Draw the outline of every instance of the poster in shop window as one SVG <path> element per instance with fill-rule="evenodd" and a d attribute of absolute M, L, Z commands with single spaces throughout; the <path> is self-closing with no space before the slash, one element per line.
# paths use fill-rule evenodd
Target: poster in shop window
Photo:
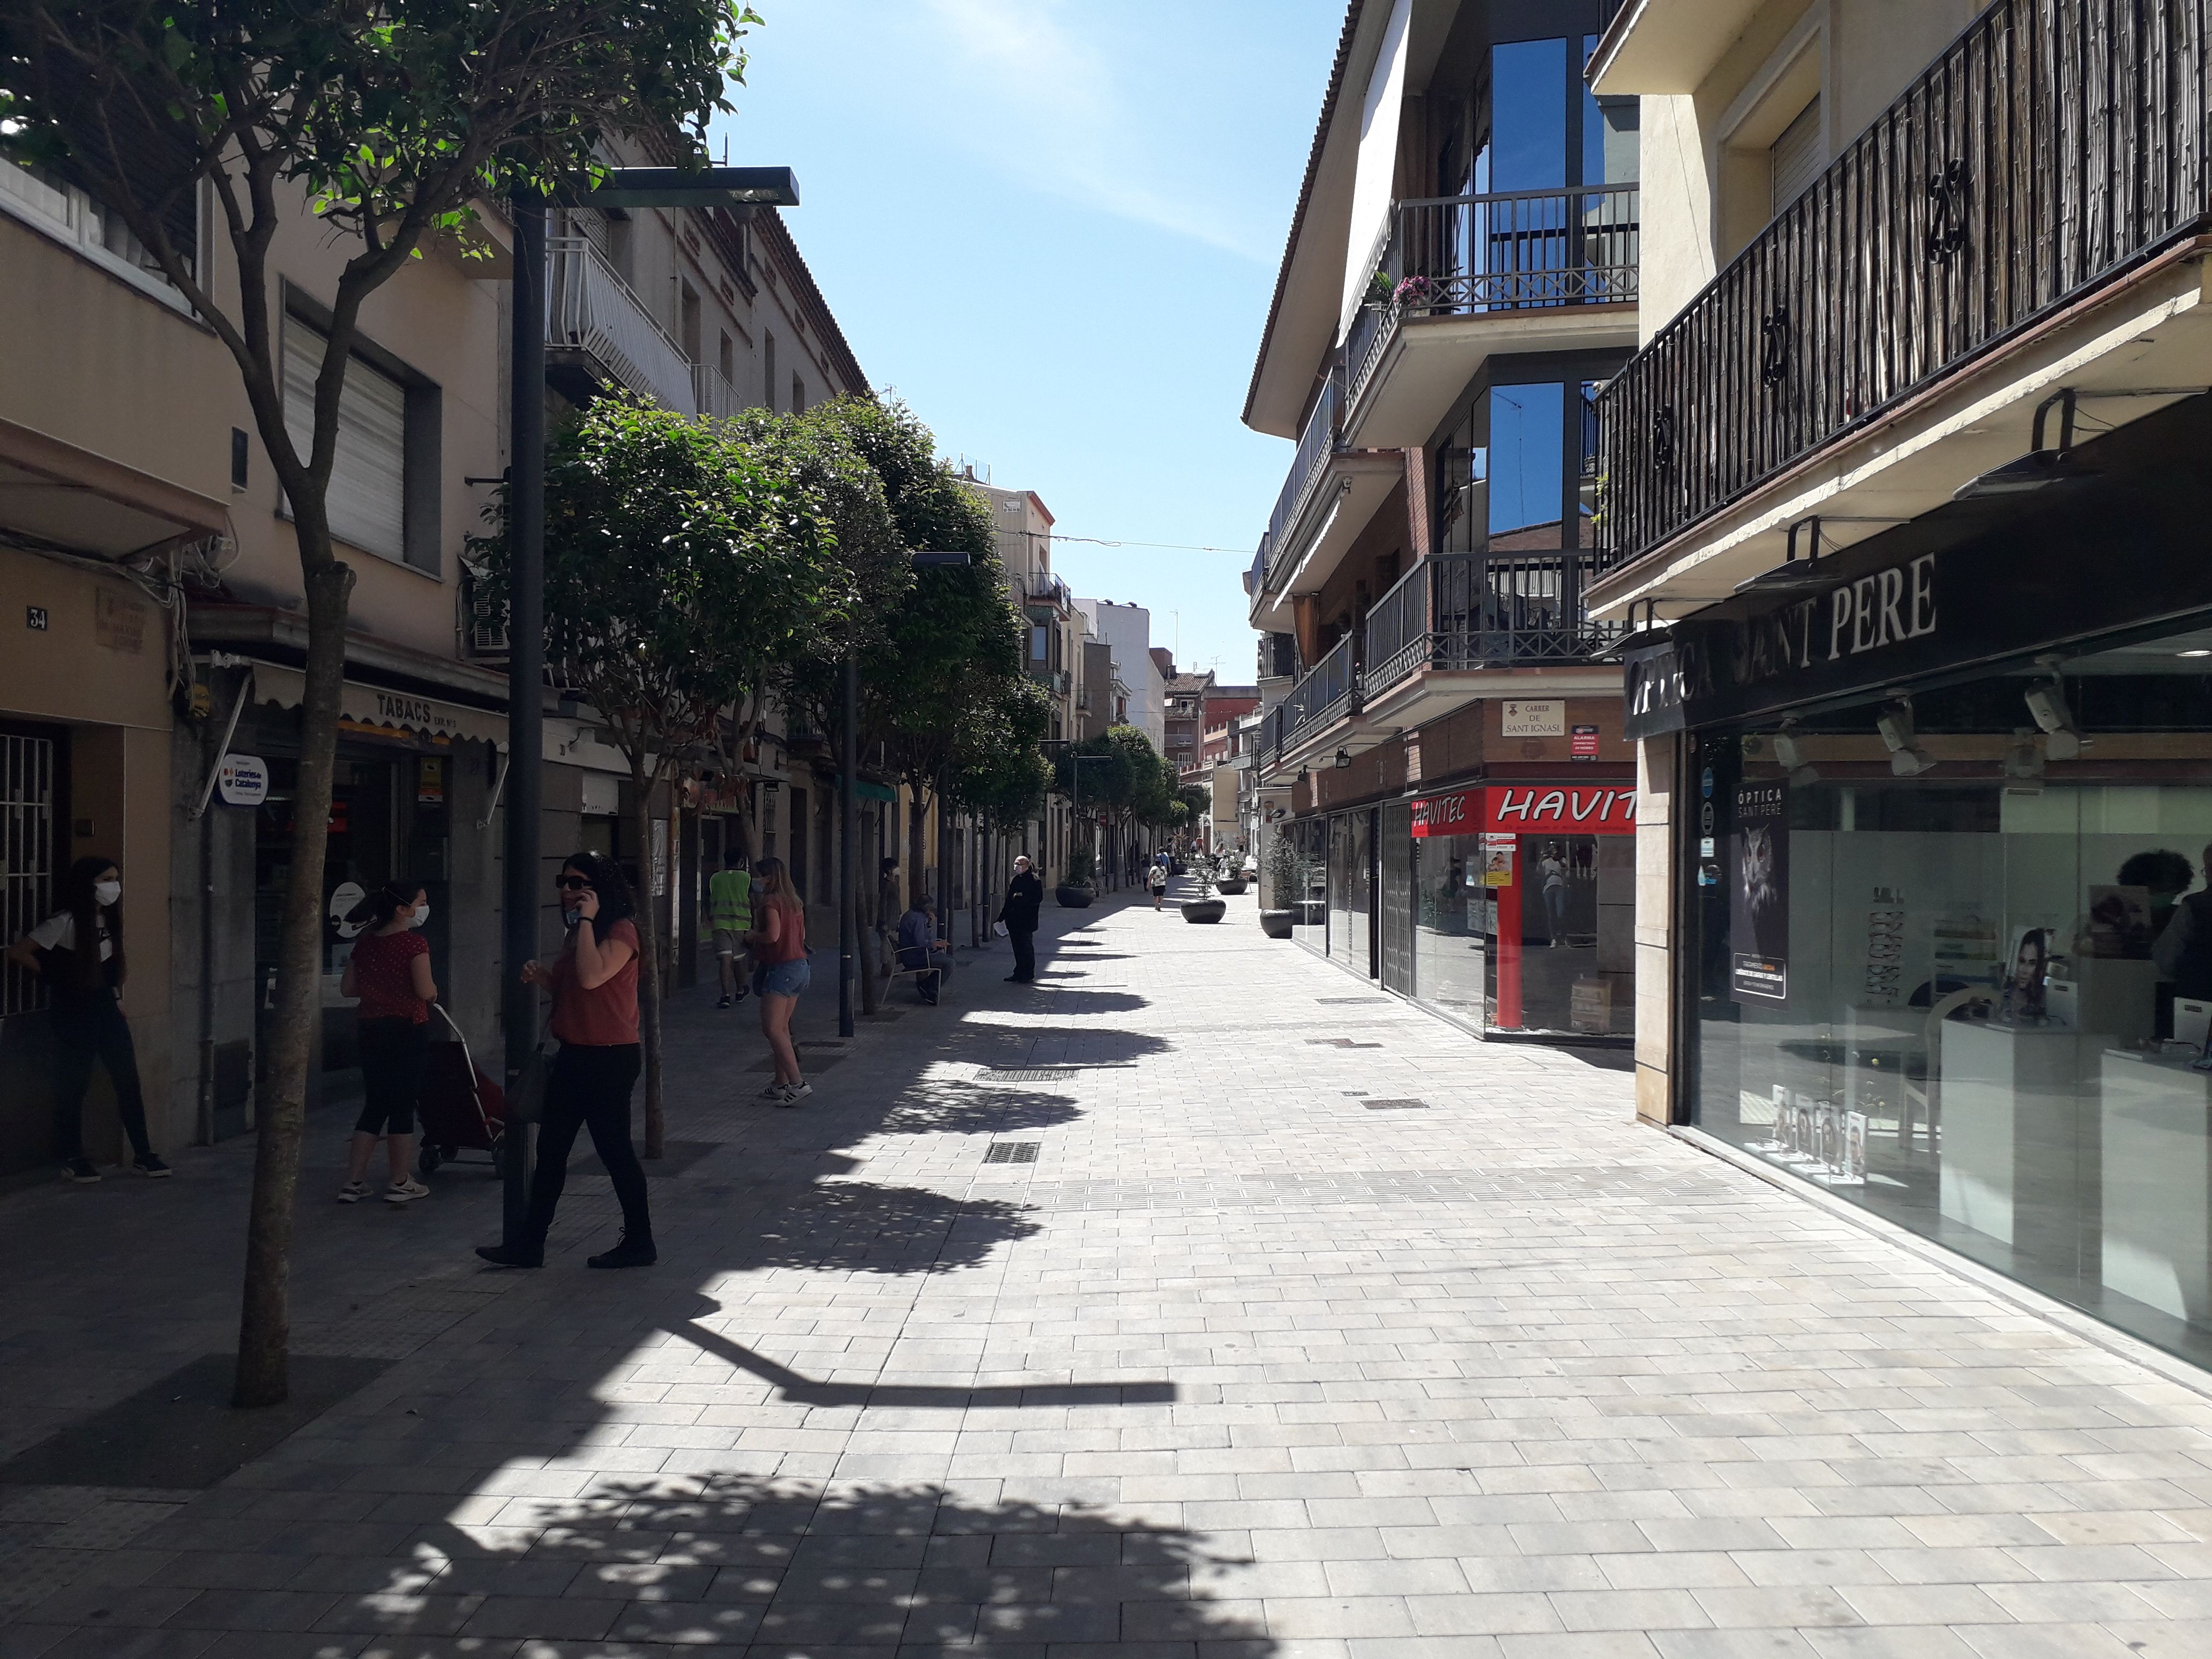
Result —
<path fill-rule="evenodd" d="M 1731 995 L 1735 1001 L 1786 1001 L 1788 994 L 1788 842 L 1785 784 L 1778 781 L 1740 783 L 1735 794 L 1735 830 L 1732 839 L 1730 910 Z"/>

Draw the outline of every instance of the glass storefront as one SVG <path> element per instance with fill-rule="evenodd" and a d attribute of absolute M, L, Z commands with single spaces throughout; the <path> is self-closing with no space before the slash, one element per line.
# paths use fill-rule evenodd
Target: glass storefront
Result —
<path fill-rule="evenodd" d="M 1688 746 L 1686 981 L 1693 1001 L 1688 1106 L 1696 1126 L 1838 1194 L 2201 1364 L 2212 1358 L 2212 629 L 2199 627 L 2110 648 L 2039 655 L 1959 684 L 1898 688 L 1831 712 L 1696 732 Z"/>

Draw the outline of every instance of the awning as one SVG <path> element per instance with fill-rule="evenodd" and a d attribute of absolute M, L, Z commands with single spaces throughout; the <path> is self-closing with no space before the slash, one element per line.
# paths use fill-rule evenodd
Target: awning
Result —
<path fill-rule="evenodd" d="M 456 741 L 486 741 L 506 748 L 508 725 L 504 714 L 362 684 L 349 680 L 343 684 L 339 726 L 341 732 L 372 739 L 418 747 L 426 744 L 443 746 Z M 283 665 L 255 662 L 255 702 L 295 708 L 303 702 L 304 672 Z"/>
<path fill-rule="evenodd" d="M 94 557 L 121 558 L 183 540 L 214 538 L 230 533 L 228 507 L 188 489 L 9 421 L 0 420 L 0 532 L 13 532 L 17 538 Z"/>
<path fill-rule="evenodd" d="M 855 779 L 855 793 L 860 798 L 896 804 L 899 798 L 898 791 L 895 788 L 863 779 Z"/>

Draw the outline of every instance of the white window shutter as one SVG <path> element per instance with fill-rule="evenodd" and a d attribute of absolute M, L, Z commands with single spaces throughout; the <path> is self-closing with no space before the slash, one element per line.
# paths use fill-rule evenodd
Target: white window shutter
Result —
<path fill-rule="evenodd" d="M 333 538 L 363 550 L 399 561 L 404 557 L 405 388 L 356 356 L 349 363 L 341 395 L 338 438 L 328 490 L 328 514 Z M 313 446 L 315 383 L 324 361 L 325 340 L 311 325 L 289 314 L 285 319 L 283 392 L 287 430 L 304 461 Z"/>

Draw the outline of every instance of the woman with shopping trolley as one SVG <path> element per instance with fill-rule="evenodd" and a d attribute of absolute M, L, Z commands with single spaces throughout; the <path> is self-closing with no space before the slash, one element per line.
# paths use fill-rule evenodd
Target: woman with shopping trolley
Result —
<path fill-rule="evenodd" d="M 364 1107 L 353 1134 L 339 1202 L 352 1204 L 371 1196 L 366 1176 L 380 1137 L 386 1143 L 390 1178 L 382 1197 L 395 1206 L 427 1196 L 429 1189 L 412 1174 L 416 1115 L 428 1062 L 429 1005 L 437 999 L 428 945 L 419 931 L 430 915 L 427 891 L 418 884 L 393 880 L 368 896 L 346 919 L 367 927 L 356 940 L 342 978 L 341 994 L 358 1000 L 358 1049 L 364 1081 Z"/>

